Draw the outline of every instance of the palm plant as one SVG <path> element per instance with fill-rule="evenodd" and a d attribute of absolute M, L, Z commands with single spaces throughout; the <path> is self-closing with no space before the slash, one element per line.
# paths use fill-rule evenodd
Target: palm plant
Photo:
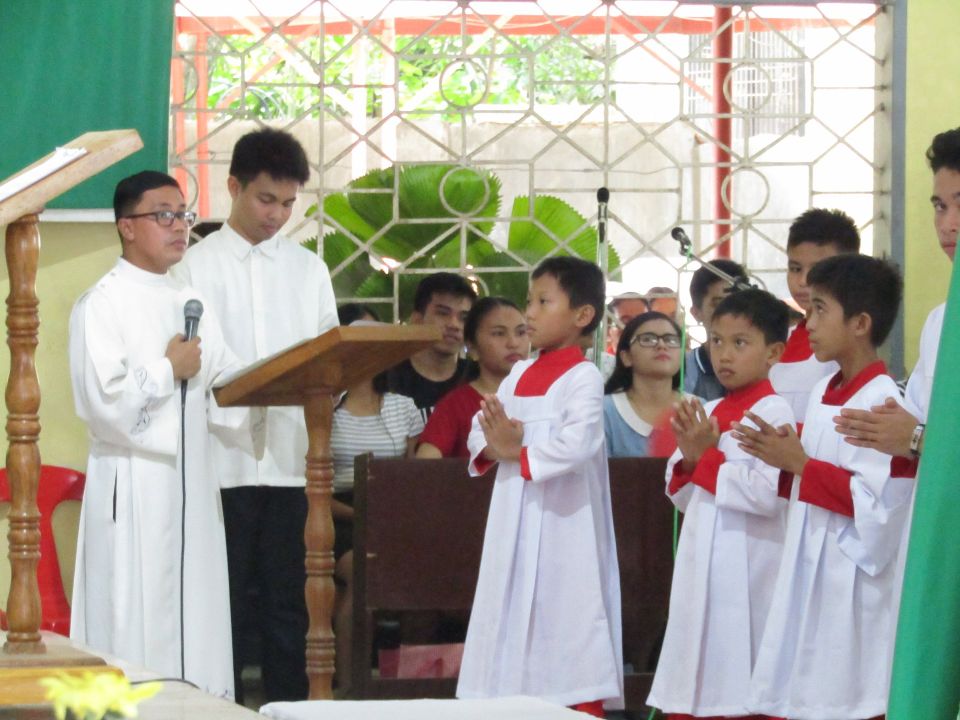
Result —
<path fill-rule="evenodd" d="M 499 246 L 489 238 L 501 205 L 501 181 L 491 172 L 447 164 L 422 164 L 372 171 L 350 182 L 346 192 L 328 195 L 323 204 L 323 221 L 334 228 L 323 237 L 323 258 L 333 274 L 334 290 L 338 298 L 380 299 L 393 297 L 393 279 L 387 271 L 399 266 L 414 273 L 399 272 L 398 285 L 401 315 L 409 311 L 419 269 L 469 270 L 489 295 L 501 295 L 522 304 L 527 292 L 528 268 L 552 254 L 574 254 L 591 260 L 596 257 L 597 232 L 570 204 L 553 196 L 537 196 L 532 203 L 526 195 L 515 198 L 510 212 L 506 246 Z M 620 263 L 614 251 L 609 252 L 610 273 L 617 272 Z M 303 244 L 316 251 L 315 238 Z M 312 206 L 307 215 L 315 214 L 319 208 Z"/>

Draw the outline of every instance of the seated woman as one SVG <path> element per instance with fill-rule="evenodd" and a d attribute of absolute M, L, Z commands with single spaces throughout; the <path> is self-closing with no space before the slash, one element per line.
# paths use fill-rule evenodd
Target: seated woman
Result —
<path fill-rule="evenodd" d="M 682 358 L 682 331 L 673 319 L 661 312 L 646 312 L 631 319 L 622 332 L 617 347 L 616 366 L 605 386 L 604 409 L 604 424 L 608 457 L 630 457 L 669 456 L 675 447 L 669 421 L 675 403 L 679 398 L 680 366 Z"/>
<path fill-rule="evenodd" d="M 335 408 L 330 441 L 334 467 L 332 511 L 335 529 L 335 578 L 338 585 L 334 611 L 334 629 L 336 637 L 336 679 L 340 695 L 348 693 L 351 641 L 352 577 L 352 542 L 354 457 L 369 452 L 379 458 L 398 457 L 412 457 L 417 439 L 423 428 L 422 416 L 411 398 L 387 392 L 386 372 L 348 388 Z M 340 324 L 347 325 L 360 321 L 374 322 L 378 320 L 373 310 L 366 305 L 350 303 L 337 308 Z"/>
<path fill-rule="evenodd" d="M 424 428 L 416 454 L 417 458 L 470 457 L 466 443 L 473 417 L 479 409 L 483 395 L 495 393 L 503 380 L 517 361 L 529 357 L 530 343 L 526 333 L 526 321 L 519 309 L 509 300 L 497 297 L 484 297 L 474 304 L 465 322 L 464 335 L 468 349 L 478 366 L 477 376 L 473 380 L 450 391 L 439 401 Z"/>

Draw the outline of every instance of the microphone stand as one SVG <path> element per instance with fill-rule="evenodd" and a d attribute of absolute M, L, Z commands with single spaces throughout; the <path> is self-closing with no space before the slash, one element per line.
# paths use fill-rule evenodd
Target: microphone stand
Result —
<path fill-rule="evenodd" d="M 742 278 L 736 278 L 723 271 L 711 264 L 709 260 L 705 260 L 692 252 L 692 243 L 689 237 L 681 227 L 674 227 L 670 235 L 679 243 L 681 253 L 688 261 L 693 260 L 713 274 L 731 285 L 733 290 L 756 289 L 760 288 L 765 289 L 765 285 L 761 279 L 753 275 L 749 275 L 756 280 L 758 284 L 748 282 Z"/>
<path fill-rule="evenodd" d="M 608 276 L 609 265 L 606 229 L 608 216 L 607 209 L 607 204 L 609 200 L 609 191 L 606 187 L 602 187 L 597 190 L 598 212 L 598 220 L 597 227 L 598 233 L 596 262 L 601 271 L 605 282 Z M 608 325 L 606 307 L 606 302 L 604 302 L 604 308 L 594 336 L 594 363 L 603 375 L 603 361 L 606 350 L 607 329 Z"/>

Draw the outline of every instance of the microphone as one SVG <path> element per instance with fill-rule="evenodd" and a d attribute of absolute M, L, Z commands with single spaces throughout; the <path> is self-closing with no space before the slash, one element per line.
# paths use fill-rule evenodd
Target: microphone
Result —
<path fill-rule="evenodd" d="M 598 239 L 599 243 L 603 243 L 606 238 L 606 226 L 608 218 L 608 213 L 607 206 L 610 194 L 606 187 L 602 187 L 597 190 L 598 213 Z"/>
<path fill-rule="evenodd" d="M 185 327 L 184 334 L 186 342 L 191 340 L 197 336 L 198 328 L 200 319 L 203 313 L 203 306 L 200 300 L 194 299 L 189 299 L 184 306 L 184 311 Z M 181 380 L 181 398 L 183 404 L 185 402 L 187 387 L 187 379 Z"/>
<path fill-rule="evenodd" d="M 672 238 L 680 244 L 681 254 L 687 254 L 692 246 L 691 240 L 682 228 L 678 226 L 672 229 L 671 234 Z"/>

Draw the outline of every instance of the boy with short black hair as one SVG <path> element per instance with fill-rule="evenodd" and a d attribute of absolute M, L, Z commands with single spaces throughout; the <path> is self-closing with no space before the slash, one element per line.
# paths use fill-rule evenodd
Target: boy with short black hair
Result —
<path fill-rule="evenodd" d="M 755 420 L 758 430 L 738 424 L 737 435 L 745 451 L 794 476 L 786 542 L 769 616 L 754 672 L 750 703 L 751 709 L 802 719 L 826 718 L 860 720 L 885 713 L 895 624 L 896 558 L 902 542 L 914 485 L 911 479 L 891 477 L 890 457 L 876 450 L 851 446 L 834 428 L 834 418 L 842 408 L 867 409 L 898 393 L 876 352 L 894 323 L 902 292 L 900 273 L 885 261 L 862 255 L 846 254 L 822 260 L 808 274 L 811 310 L 808 319 L 811 346 L 819 361 L 837 361 L 839 372 L 818 382 L 810 396 L 802 440 L 790 429 Z"/>
<path fill-rule="evenodd" d="M 663 710 L 669 718 L 677 714 L 704 717 L 745 715 L 752 667 L 768 611 L 774 578 L 784 537 L 787 503 L 780 491 L 779 470 L 743 452 L 732 435 L 731 426 L 750 412 L 777 426 L 794 424 L 790 406 L 774 392 L 767 378 L 769 369 L 780 357 L 788 331 L 787 305 L 766 291 L 749 289 L 727 295 L 712 314 L 709 344 L 712 362 L 727 395 L 704 406 L 696 399 L 682 400 L 672 423 L 679 447 L 667 463 L 667 495 L 685 515 L 675 562 L 667 630 L 648 704 Z"/>
<path fill-rule="evenodd" d="M 338 325 L 334 294 L 328 269 L 319 257 L 281 233 L 310 171 L 305 152 L 295 137 L 284 131 L 264 127 L 240 137 L 234 148 L 226 185 L 231 197 L 230 215 L 221 228 L 192 246 L 173 273 L 202 291 L 220 316 L 226 342 L 245 365 L 253 363 L 304 340 L 317 336 Z M 304 594 L 305 570 L 304 527 L 308 505 L 303 491 L 307 437 L 302 410 L 295 407 L 268 407 L 263 420 L 266 448 L 261 458 L 214 442 L 216 476 L 220 485 L 228 548 L 237 701 L 243 702 L 241 677 L 249 628 L 259 628 L 262 642 L 262 677 L 266 701 L 306 699 L 308 688 L 305 659 L 308 618 Z M 259 587 L 259 611 L 253 612 L 250 590 Z"/>
<path fill-rule="evenodd" d="M 69 347 L 71 376 L 77 415 L 88 424 L 90 449 L 79 531 L 71 619 L 71 637 L 80 643 L 165 676 L 182 677 L 215 696 L 233 697 L 227 561 L 223 527 L 209 447 L 213 425 L 246 433 L 246 410 L 219 410 L 209 395 L 214 382 L 241 367 L 225 343 L 214 311 L 196 290 L 178 282 L 167 272 L 186 252 L 188 230 L 195 220 L 175 179 L 162 172 L 144 171 L 119 181 L 114 194 L 115 223 L 122 242 L 122 256 L 111 270 L 77 300 L 70 317 Z M 207 307 L 199 321 L 197 336 L 187 341 L 183 336 L 185 304 L 199 299 Z"/>
<path fill-rule="evenodd" d="M 452 272 L 436 272 L 424 277 L 417 286 L 409 323 L 438 326 L 443 332 L 440 340 L 390 369 L 388 373 L 388 391 L 412 398 L 420 411 L 425 423 L 438 401 L 448 392 L 466 380 L 469 362 L 461 356 L 464 346 L 463 331 L 467 316 L 477 298 L 476 292 L 464 277 Z"/>
<path fill-rule="evenodd" d="M 725 391 L 723 385 L 717 378 L 710 360 L 709 347 L 710 322 L 716 308 L 731 290 L 732 286 L 704 265 L 694 272 L 690 282 L 691 314 L 704 327 L 708 340 L 686 354 L 684 370 L 684 388 L 686 392 L 707 401 L 723 397 Z M 720 258 L 705 263 L 737 280 L 746 281 L 746 271 L 742 265 L 732 260 Z"/>
<path fill-rule="evenodd" d="M 810 291 L 807 277 L 810 270 L 820 260 L 837 255 L 859 252 L 860 242 L 859 233 L 853 219 L 839 210 L 811 208 L 795 219 L 788 232 L 787 247 L 787 282 L 792 298 L 807 316 L 810 312 Z M 779 364 L 771 369 L 770 379 L 776 391 L 790 403 L 797 421 L 802 427 L 810 390 L 821 378 L 835 373 L 838 368 L 834 362 L 818 362 L 810 347 L 806 318 L 794 326 Z"/>
<path fill-rule="evenodd" d="M 528 332 L 532 345 L 541 351 L 537 359 L 517 362 L 495 395 L 485 396 L 468 441 L 471 474 L 478 475 L 499 462 L 487 523 L 482 560 L 457 689 L 458 698 L 474 698 L 530 695 L 603 717 L 603 700 L 615 709 L 624 706 L 619 578 L 603 429 L 603 383 L 599 370 L 584 358 L 581 341 L 597 327 L 604 309 L 604 278 L 598 266 L 574 257 L 556 257 L 543 261 L 532 274 L 527 309 Z"/>

